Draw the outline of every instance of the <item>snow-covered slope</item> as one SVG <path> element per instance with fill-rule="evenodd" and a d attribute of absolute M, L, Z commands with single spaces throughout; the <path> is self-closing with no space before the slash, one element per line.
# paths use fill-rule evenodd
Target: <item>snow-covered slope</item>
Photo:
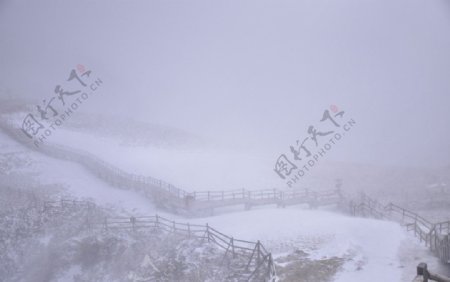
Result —
<path fill-rule="evenodd" d="M 253 210 L 242 213 L 225 214 L 211 218 L 199 219 L 198 222 L 206 221 L 227 233 L 233 234 L 238 238 L 246 238 L 252 240 L 261 240 L 272 252 L 276 258 L 286 256 L 296 250 L 300 250 L 308 255 L 306 259 L 314 261 L 333 258 L 343 258 L 343 262 L 333 281 L 346 282 L 411 281 L 416 266 L 420 260 L 426 260 L 432 269 L 439 267 L 438 260 L 426 251 L 426 247 L 419 245 L 398 223 L 370 219 L 356 218 L 334 212 L 318 210 L 305 210 L 297 207 L 281 209 L 273 208 Z"/>
<path fill-rule="evenodd" d="M 222 214 L 211 217 L 187 220 L 179 217 L 166 215 L 177 220 L 203 224 L 208 223 L 218 229 L 236 238 L 255 241 L 260 240 L 274 256 L 281 272 L 285 271 L 284 275 L 289 275 L 289 265 L 297 262 L 290 259 L 297 249 L 302 252 L 301 261 L 314 265 L 326 262 L 336 261 L 335 268 L 328 274 L 336 281 L 348 282 L 365 281 L 409 281 L 419 260 L 426 259 L 434 269 L 438 268 L 437 260 L 433 257 L 396 223 L 367 219 L 355 218 L 329 211 L 315 210 L 306 210 L 301 207 L 292 207 L 287 209 L 266 208 Z M 60 194 L 91 198 L 97 203 L 115 208 L 118 212 L 130 214 L 153 214 L 158 211 L 150 205 L 149 201 L 130 191 L 119 190 L 103 183 L 77 164 L 50 158 L 19 145 L 4 134 L 0 134 L 2 142 L 1 155 L 12 153 L 27 160 L 25 169 L 20 169 L 21 164 L 11 170 L 24 174 L 24 178 L 30 178 L 31 172 L 38 183 L 58 183 L 61 187 Z M 420 256 L 413 256 L 414 253 L 420 253 Z"/>
<path fill-rule="evenodd" d="M 276 153 L 237 149 L 207 142 L 203 139 L 191 137 L 188 133 L 182 133 L 168 128 L 167 141 L 160 136 L 153 138 L 156 133 L 164 131 L 163 126 L 152 126 L 144 127 L 146 134 L 140 134 L 138 128 L 142 123 L 128 122 L 132 125 L 130 131 L 135 133 L 136 140 L 132 142 L 134 136 L 123 136 L 120 129 L 127 124 L 127 120 L 121 119 L 117 126 L 109 124 L 106 129 L 102 128 L 109 117 L 103 117 L 91 120 L 89 126 L 82 130 L 77 129 L 81 126 L 88 124 L 89 116 L 84 116 L 80 113 L 81 121 L 74 122 L 75 126 L 60 126 L 44 141 L 66 146 L 70 148 L 85 150 L 126 171 L 163 180 L 183 189 L 189 191 L 248 189 L 258 189 L 287 188 L 285 182 L 278 177 L 274 171 Z M 423 189 L 433 171 L 429 170 L 398 167 L 386 167 L 370 165 L 347 163 L 335 163 L 322 160 L 314 167 L 298 182 L 296 187 L 308 187 L 312 189 L 332 189 L 337 178 L 345 179 L 343 188 L 349 191 L 362 191 L 370 192 L 380 198 L 389 192 L 387 199 L 397 198 L 401 200 Z M 25 113 L 17 111 L 3 116 L 19 127 Z M 73 118 L 78 121 L 78 116 Z"/>
<path fill-rule="evenodd" d="M 108 134 L 100 132 L 71 130 L 61 125 L 44 142 L 63 145 L 71 148 L 85 150 L 122 169 L 131 172 L 164 180 L 187 191 L 216 190 L 228 190 L 244 188 L 251 189 L 269 189 L 280 185 L 280 181 L 273 171 L 273 159 L 269 156 L 256 155 L 236 150 L 205 146 L 201 148 L 195 145 L 186 143 L 170 146 L 173 140 L 157 141 L 166 145 L 162 146 L 150 145 L 138 146 L 125 142 L 126 138 L 115 138 Z M 16 112 L 4 117 L 13 122 L 18 128 L 25 113 L 21 112 Z"/>
<path fill-rule="evenodd" d="M 133 210 L 140 213 L 148 214 L 156 211 L 148 200 L 131 191 L 116 189 L 109 186 L 81 166 L 75 163 L 53 159 L 42 154 L 31 150 L 17 143 L 2 132 L 0 132 L 0 141 L 1 139 L 0 154 L 2 163 L 14 165 L 14 167 L 6 169 L 2 167 L 0 184 L 11 186 L 32 186 L 38 189 L 42 186 L 52 185 L 59 188 L 60 197 L 68 196 L 80 198 L 90 198 L 100 205 L 105 205 L 113 207 L 117 209 Z M 17 159 L 15 165 L 4 156 L 13 155 Z"/>

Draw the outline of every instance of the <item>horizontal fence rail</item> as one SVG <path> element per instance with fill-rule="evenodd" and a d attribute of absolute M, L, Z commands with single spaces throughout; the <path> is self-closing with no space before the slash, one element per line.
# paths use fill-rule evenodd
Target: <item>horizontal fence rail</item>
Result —
<path fill-rule="evenodd" d="M 277 190 L 279 189 L 251 190 L 244 189 L 220 191 L 200 191 L 188 192 L 160 179 L 129 173 L 104 161 L 90 152 L 48 142 L 42 143 L 38 147 L 34 146 L 30 139 L 26 138 L 21 130 L 11 122 L 0 120 L 0 127 L 13 138 L 33 149 L 53 157 L 80 163 L 100 178 L 114 186 L 123 188 L 136 190 L 154 202 L 154 204 L 171 212 L 193 215 L 199 215 L 212 214 L 214 209 L 227 206 L 244 205 L 247 210 L 253 206 L 273 204 L 279 206 L 302 204 L 307 204 L 311 207 L 338 203 L 343 198 L 339 190 L 331 190 L 316 192 L 303 189 Z"/>
<path fill-rule="evenodd" d="M 115 186 L 139 191 L 159 206 L 173 212 L 182 212 L 188 214 L 198 214 L 202 211 L 209 210 L 219 207 L 244 204 L 247 209 L 254 205 L 275 204 L 282 207 L 295 204 L 307 204 L 312 207 L 330 204 L 340 204 L 347 203 L 351 213 L 383 219 L 389 219 L 398 221 L 405 225 L 408 231 L 412 231 L 422 241 L 445 263 L 450 263 L 450 245 L 449 241 L 450 221 L 433 223 L 417 214 L 392 203 L 384 206 L 364 194 L 359 201 L 353 201 L 343 195 L 339 189 L 320 191 L 311 191 L 304 189 L 278 190 L 279 189 L 249 190 L 244 189 L 221 191 L 200 191 L 188 192 L 159 179 L 129 173 L 104 161 L 89 152 L 47 142 L 36 148 L 13 123 L 0 120 L 0 127 L 10 136 L 27 146 L 53 157 L 77 162 L 83 165 L 107 182 Z M 89 222 L 89 228 L 121 229 L 123 228 L 136 230 L 146 228 L 150 228 L 185 235 L 189 237 L 207 240 L 215 244 L 233 256 L 240 253 L 251 253 L 247 268 L 256 264 L 253 277 L 260 267 L 267 267 L 267 273 L 275 274 L 272 257 L 259 242 L 250 242 L 233 238 L 225 235 L 207 225 L 203 226 L 174 222 L 156 215 L 147 217 L 115 218 L 108 218 L 101 222 Z M 63 200 L 58 202 L 47 203 L 45 208 L 60 207 L 77 203 Z"/>
<path fill-rule="evenodd" d="M 195 214 L 200 211 L 211 210 L 217 207 L 244 204 L 247 209 L 254 205 L 275 204 L 282 207 L 294 204 L 307 204 L 311 207 L 330 204 L 341 204 L 347 201 L 339 189 L 320 191 L 311 191 L 304 189 L 278 190 L 279 189 L 249 190 L 244 189 L 221 191 L 200 191 L 188 192 L 160 179 L 129 173 L 104 161 L 100 158 L 86 151 L 46 142 L 37 148 L 26 138 L 19 128 L 11 122 L 0 120 L 0 127 L 9 135 L 21 143 L 50 156 L 80 163 L 101 178 L 114 186 L 137 190 L 153 201 L 157 205 L 170 211 L 181 212 L 189 214 Z M 259 242 L 251 242 L 237 239 L 228 236 L 207 225 L 203 226 L 186 223 L 178 223 L 155 215 L 157 216 L 122 218 L 107 218 L 102 222 L 88 222 L 89 228 L 120 229 L 130 229 L 135 230 L 151 228 L 195 238 L 208 240 L 234 256 L 240 253 L 252 252 L 247 268 L 257 262 L 255 271 L 264 264 L 268 272 L 275 274 L 272 257 Z M 412 231 L 422 241 L 445 263 L 450 263 L 450 245 L 449 241 L 450 221 L 433 223 L 417 214 L 392 203 L 385 206 L 363 194 L 360 201 L 351 201 L 347 200 L 351 213 L 383 219 L 392 219 L 400 222 L 405 225 L 408 231 Z M 68 200 L 62 200 L 57 202 L 46 202 L 43 209 L 62 208 L 67 205 L 81 205 L 85 204 L 87 208 L 91 207 L 88 202 Z"/>
<path fill-rule="evenodd" d="M 239 257 L 247 259 L 247 263 L 243 265 L 240 274 L 244 277 L 244 281 L 260 281 L 260 276 L 257 274 L 262 272 L 264 281 L 273 282 L 277 281 L 276 269 L 274 263 L 271 253 L 267 251 L 260 241 L 255 242 L 235 238 L 227 235 L 210 226 L 209 224 L 204 225 L 178 222 L 157 215 L 151 216 L 127 217 L 106 217 L 101 220 L 94 220 L 86 219 L 86 229 L 90 231 L 99 230 L 105 231 L 126 230 L 137 231 L 142 230 L 159 231 L 183 236 L 189 239 L 196 239 L 213 244 L 225 251 L 224 255 L 224 259 L 228 257 L 234 258 Z M 42 208 L 43 211 L 62 210 L 65 208 L 96 208 L 95 204 L 89 201 L 82 201 L 61 199 L 57 201 L 45 201 Z"/>
<path fill-rule="evenodd" d="M 369 197 L 363 193 L 359 201 L 348 201 L 350 212 L 354 215 L 358 215 L 369 216 L 381 219 L 389 219 L 399 222 L 406 227 L 407 231 L 412 231 L 416 237 L 428 247 L 441 261 L 447 264 L 450 264 L 450 243 L 449 239 L 450 231 L 450 221 L 434 223 L 416 213 L 394 204 L 390 203 L 384 206 L 377 201 Z"/>

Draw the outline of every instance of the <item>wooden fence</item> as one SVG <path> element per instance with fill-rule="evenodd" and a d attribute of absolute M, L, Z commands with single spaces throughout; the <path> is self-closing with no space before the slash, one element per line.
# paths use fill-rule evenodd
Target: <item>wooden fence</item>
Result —
<path fill-rule="evenodd" d="M 214 209 L 227 206 L 243 205 L 247 209 L 259 205 L 275 205 L 283 207 L 288 205 L 307 204 L 311 207 L 334 204 L 343 198 L 339 190 L 330 190 L 318 192 L 313 192 L 306 189 L 297 189 L 281 190 L 277 189 L 257 190 L 248 190 L 244 189 L 221 191 L 202 191 L 188 192 L 162 180 L 126 172 L 119 168 L 104 161 L 100 158 L 86 151 L 51 143 L 47 140 L 37 148 L 13 123 L 0 120 L 0 127 L 9 135 L 21 143 L 35 150 L 56 158 L 77 162 L 84 166 L 97 176 L 112 185 L 120 188 L 136 190 L 151 200 L 157 206 L 171 212 L 195 216 L 202 216 L 213 213 Z"/>
<path fill-rule="evenodd" d="M 271 253 L 267 251 L 260 241 L 254 242 L 231 237 L 215 229 L 208 224 L 204 225 L 176 222 L 157 215 L 153 216 L 129 217 L 105 217 L 102 221 L 86 219 L 86 229 L 91 231 L 96 230 L 111 231 L 123 229 L 134 231 L 143 230 L 160 231 L 183 236 L 189 239 L 196 239 L 213 244 L 225 251 L 224 256 L 224 261 L 226 257 L 234 258 L 244 258 L 248 261 L 242 268 L 239 273 L 243 278 L 244 281 L 260 281 L 262 276 L 263 281 L 273 282 L 277 281 L 276 271 L 273 259 Z M 58 201 L 48 201 L 44 202 L 43 211 L 49 211 L 53 209 L 61 210 L 67 207 L 94 208 L 95 204 L 88 201 L 80 201 L 63 199 Z"/>
<path fill-rule="evenodd" d="M 434 223 L 414 212 L 408 210 L 392 203 L 385 206 L 374 200 L 362 193 L 360 201 L 349 201 L 349 207 L 352 214 L 357 215 L 369 216 L 381 219 L 388 219 L 396 221 L 400 223 L 406 227 L 408 231 L 412 231 L 417 238 L 427 246 L 443 262 L 450 265 L 450 244 L 449 240 L 450 228 L 450 221 Z"/>
<path fill-rule="evenodd" d="M 194 215 L 203 215 L 205 210 L 211 212 L 215 208 L 243 204 L 247 210 L 255 205 L 275 204 L 282 207 L 288 205 L 307 204 L 311 207 L 332 204 L 343 204 L 346 200 L 351 213 L 355 215 L 371 216 L 380 219 L 392 219 L 400 222 L 405 225 L 408 231 L 412 231 L 422 241 L 445 263 L 450 263 L 450 244 L 449 240 L 450 222 L 433 223 L 417 214 L 392 203 L 384 206 L 364 194 L 359 201 L 346 199 L 339 189 L 314 192 L 304 189 L 278 190 L 279 189 L 252 190 L 202 191 L 188 192 L 162 180 L 129 173 L 104 161 L 89 152 L 46 142 L 40 145 L 38 149 L 28 140 L 20 130 L 11 123 L 0 120 L 0 127 L 10 136 L 31 148 L 57 158 L 78 162 L 101 178 L 114 186 L 137 190 L 153 201 L 158 206 L 170 211 Z M 272 257 L 259 242 L 250 242 L 236 239 L 225 235 L 207 225 L 203 226 L 178 223 L 157 216 L 107 219 L 100 224 L 105 229 L 124 228 L 130 228 L 134 230 L 144 228 L 153 228 L 170 232 L 183 234 L 189 237 L 205 239 L 217 245 L 233 256 L 239 253 L 251 252 L 247 269 L 254 263 L 255 269 L 252 275 L 265 264 L 268 273 L 275 274 Z M 73 201 L 62 200 L 55 205 L 62 207 L 66 204 L 77 204 Z M 47 203 L 47 208 L 51 207 L 52 203 Z"/>

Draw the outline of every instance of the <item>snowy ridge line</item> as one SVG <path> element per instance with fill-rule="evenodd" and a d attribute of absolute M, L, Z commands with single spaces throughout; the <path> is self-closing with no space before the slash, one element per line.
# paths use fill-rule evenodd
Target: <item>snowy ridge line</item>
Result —
<path fill-rule="evenodd" d="M 145 229 L 155 231 L 161 231 L 183 236 L 189 239 L 198 239 L 204 242 L 212 243 L 225 251 L 223 261 L 239 257 L 247 259 L 248 261 L 238 274 L 244 277 L 241 281 L 261 281 L 274 282 L 278 281 L 275 265 L 271 253 L 267 251 L 260 241 L 255 242 L 233 238 L 215 229 L 208 224 L 204 225 L 177 222 L 167 219 L 157 214 L 153 216 L 125 217 L 106 217 L 101 221 L 95 220 L 93 221 L 87 216 L 85 228 L 90 231 L 98 230 L 105 231 L 111 231 L 123 229 L 136 231 Z M 84 200 L 70 200 L 62 199 L 58 201 L 45 201 L 42 210 L 44 212 L 54 209 L 61 210 L 67 207 L 79 207 L 91 209 L 96 208 L 100 208 L 95 203 Z"/>
<path fill-rule="evenodd" d="M 441 261 L 447 264 L 450 264 L 450 242 L 449 238 L 450 232 L 450 221 L 448 221 L 433 223 L 416 213 L 408 210 L 395 204 L 391 203 L 384 206 L 377 201 L 362 193 L 360 201 L 349 201 L 349 206 L 351 214 L 355 215 L 370 216 L 375 218 L 392 220 L 398 222 L 406 227 L 407 231 L 413 231 L 414 235 L 419 238 L 420 242 L 425 242 L 425 245 L 429 247 L 430 251 L 434 253 Z"/>
<path fill-rule="evenodd" d="M 288 205 L 307 204 L 313 207 L 338 203 L 343 197 L 339 190 L 329 190 L 317 192 L 311 192 L 307 189 L 295 189 L 283 191 L 278 189 L 260 190 L 248 190 L 244 189 L 227 191 L 211 191 L 187 192 L 161 180 L 150 177 L 146 177 L 126 172 L 104 161 L 91 153 L 81 150 L 76 150 L 65 146 L 46 143 L 38 147 L 34 146 L 12 122 L 0 120 L 0 127 L 9 135 L 19 142 L 32 149 L 55 158 L 77 162 L 88 169 L 100 178 L 114 186 L 129 189 L 134 189 L 153 201 L 155 205 L 168 211 L 186 215 L 201 216 L 207 214 L 213 214 L 214 209 L 227 206 L 244 205 L 247 210 L 253 206 L 274 204 L 280 207 L 284 207 Z"/>

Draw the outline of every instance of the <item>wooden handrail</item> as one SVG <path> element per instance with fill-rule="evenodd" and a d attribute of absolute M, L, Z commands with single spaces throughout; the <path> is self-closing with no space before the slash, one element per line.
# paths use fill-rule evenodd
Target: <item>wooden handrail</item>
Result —
<path fill-rule="evenodd" d="M 199 239 L 206 238 L 208 242 L 212 243 L 224 250 L 226 255 L 231 248 L 233 256 L 240 255 L 245 255 L 249 258 L 246 269 L 255 261 L 255 267 L 247 280 L 250 280 L 260 268 L 265 267 L 268 280 L 276 275 L 276 269 L 271 254 L 267 252 L 263 245 L 259 241 L 255 242 L 240 239 L 236 239 L 225 234 L 209 226 L 208 224 L 204 225 L 176 222 L 157 215 L 134 217 L 106 217 L 101 221 L 95 221 L 87 220 L 89 230 L 98 228 L 108 230 L 123 229 L 127 229 L 135 231 L 144 228 L 155 228 L 167 232 L 186 235 L 190 238 L 197 238 Z M 50 208 L 68 208 L 69 204 L 82 206 L 91 205 L 96 206 L 93 202 L 86 201 L 64 200 L 44 202 L 44 205 L 53 204 Z M 193 230 L 192 226 L 198 228 Z M 257 258 L 265 258 L 261 260 Z"/>
<path fill-rule="evenodd" d="M 450 264 L 450 244 L 449 240 L 450 222 L 446 221 L 438 223 L 433 223 L 418 214 L 392 203 L 390 203 L 385 206 L 378 203 L 378 202 L 363 194 L 361 203 L 349 201 L 351 211 L 355 213 L 361 210 L 369 212 L 372 215 L 377 215 L 384 218 L 392 218 L 390 213 L 394 212 L 401 216 L 401 221 L 403 222 L 407 219 L 411 220 L 406 225 L 408 231 L 414 231 L 414 233 L 422 243 L 423 240 L 432 252 L 433 251 L 445 264 Z M 399 220 L 398 217 L 393 219 Z"/>

